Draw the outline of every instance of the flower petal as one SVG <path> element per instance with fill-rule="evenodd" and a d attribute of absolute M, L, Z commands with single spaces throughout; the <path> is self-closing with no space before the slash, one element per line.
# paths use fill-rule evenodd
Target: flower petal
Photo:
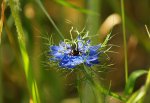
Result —
<path fill-rule="evenodd" d="M 52 60 L 56 62 L 56 61 L 59 62 L 59 66 L 63 68 L 67 68 L 69 69 L 74 68 L 79 65 L 83 63 L 88 66 L 89 66 L 89 67 L 99 63 L 99 59 L 98 59 L 100 52 L 98 51 L 101 46 L 101 44 L 99 44 L 95 46 L 91 46 L 90 44 L 90 40 L 87 40 L 87 41 L 80 36 L 79 35 L 76 39 L 76 41 L 75 45 L 77 44 L 76 48 L 73 48 L 71 45 L 74 45 L 70 43 L 70 44 L 63 42 L 61 42 L 60 41 L 59 46 L 50 46 L 50 54 L 51 54 L 53 58 L 49 60 Z M 74 49 L 78 49 L 77 50 L 79 53 L 79 55 L 72 55 L 72 51 L 74 51 Z"/>
<path fill-rule="evenodd" d="M 101 46 L 101 44 L 99 44 L 95 46 L 92 46 L 88 49 L 95 51 L 97 51 Z"/>
<path fill-rule="evenodd" d="M 53 51 L 57 51 L 61 48 L 58 46 L 50 46 L 50 50 Z"/>
<path fill-rule="evenodd" d="M 59 64 L 61 68 L 62 67 L 69 68 L 73 68 L 78 65 L 84 62 L 83 58 L 80 56 L 66 56 L 68 55 L 64 56 L 64 59 L 63 57 Z"/>

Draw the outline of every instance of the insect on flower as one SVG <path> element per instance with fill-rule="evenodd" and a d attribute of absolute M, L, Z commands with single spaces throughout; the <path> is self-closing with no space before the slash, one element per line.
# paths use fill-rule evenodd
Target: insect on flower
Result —
<path fill-rule="evenodd" d="M 93 46 L 92 47 L 91 42 L 88 38 L 88 36 L 85 37 L 85 35 L 83 36 L 82 37 L 79 33 L 78 35 L 75 39 L 69 40 L 66 42 L 64 39 L 64 41 L 59 43 L 59 45 L 53 45 L 49 47 L 50 49 L 50 55 L 53 57 L 49 59 L 51 60 L 49 61 L 58 62 L 59 66 L 63 68 L 70 69 L 75 68 L 79 65 L 83 64 L 89 67 L 96 65 L 94 64 L 99 64 L 99 59 L 101 44 L 100 44 Z"/>

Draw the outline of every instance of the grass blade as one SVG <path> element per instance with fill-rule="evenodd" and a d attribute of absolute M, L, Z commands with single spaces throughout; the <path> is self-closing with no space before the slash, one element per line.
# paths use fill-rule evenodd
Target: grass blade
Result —
<path fill-rule="evenodd" d="M 17 29 L 19 44 L 20 49 L 23 63 L 23 67 L 25 72 L 26 78 L 28 85 L 29 91 L 32 95 L 31 96 L 33 100 L 34 103 L 40 103 L 40 100 L 38 92 L 36 83 L 33 75 L 33 71 L 31 67 L 32 67 L 30 63 L 29 57 L 27 52 L 26 47 L 24 33 L 21 22 L 19 15 L 19 9 L 18 11 L 19 5 L 19 1 L 9 0 L 9 4 L 11 11 L 12 14 L 15 22 L 16 29 Z"/>
<path fill-rule="evenodd" d="M 147 73 L 147 71 L 145 70 L 136 70 L 138 71 L 134 71 L 129 77 L 125 87 L 125 93 L 126 95 L 130 95 L 133 91 L 136 79 L 141 76 Z"/>
<path fill-rule="evenodd" d="M 146 84 L 145 85 L 145 89 L 146 93 L 143 100 L 144 102 L 145 103 L 146 103 L 150 101 L 150 68 L 147 76 Z"/>
<path fill-rule="evenodd" d="M 141 89 L 132 94 L 131 96 L 126 103 L 148 103 L 146 102 L 141 102 L 141 100 L 143 97 L 145 93 L 144 88 L 141 88 Z"/>
<path fill-rule="evenodd" d="M 3 97 L 2 94 L 3 94 L 2 91 L 3 93 L 2 84 L 2 54 L 1 50 L 2 52 L 1 47 L 1 43 L 0 46 L 0 58 L 1 56 L 0 61 L 0 103 L 4 103 L 1 101 L 3 101 Z"/>
<path fill-rule="evenodd" d="M 77 88 L 80 100 L 80 103 L 82 103 L 82 96 L 81 89 L 81 85 L 80 74 L 77 74 Z"/>
<path fill-rule="evenodd" d="M 62 40 L 64 40 L 64 36 L 63 35 L 58 28 L 55 23 L 52 19 L 51 17 L 45 9 L 43 5 L 40 0 L 35 0 L 45 14 L 54 27 L 58 33 Z"/>
<path fill-rule="evenodd" d="M 149 102 L 150 100 L 149 96 L 150 98 L 150 67 L 149 70 L 146 81 L 145 88 L 146 93 L 143 100 L 144 102 L 145 103 Z M 150 33 L 147 26 L 145 25 L 147 33 L 150 39 Z"/>
<path fill-rule="evenodd" d="M 124 52 L 125 60 L 125 80 L 127 84 L 128 78 L 128 68 L 127 55 L 127 46 L 126 35 L 125 22 L 125 15 L 124 11 L 125 13 L 124 6 L 124 0 L 121 0 L 121 8 L 122 22 L 123 36 Z"/>
<path fill-rule="evenodd" d="M 93 11 L 82 8 L 79 7 L 70 3 L 65 0 L 55 0 L 55 2 L 59 3 L 61 5 L 68 7 L 73 8 L 80 12 L 87 14 L 99 16 L 97 15 L 99 14 Z"/>

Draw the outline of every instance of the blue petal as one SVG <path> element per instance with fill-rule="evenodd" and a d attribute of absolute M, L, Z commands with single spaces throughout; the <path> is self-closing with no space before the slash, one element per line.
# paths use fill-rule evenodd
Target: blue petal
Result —
<path fill-rule="evenodd" d="M 60 60 L 59 66 L 65 68 L 73 68 L 77 65 L 73 65 L 73 64 L 70 60 L 66 61 L 62 60 L 61 62 Z"/>
<path fill-rule="evenodd" d="M 99 64 L 100 63 L 98 59 L 91 61 L 92 64 Z"/>
<path fill-rule="evenodd" d="M 95 46 L 90 46 L 90 48 L 88 49 L 95 51 L 97 51 L 101 46 L 101 44 L 99 44 Z"/>
<path fill-rule="evenodd" d="M 61 53 L 57 52 L 53 53 L 52 52 L 52 56 L 54 56 L 56 58 L 60 59 L 64 57 L 65 56 Z"/>
<path fill-rule="evenodd" d="M 95 55 L 93 56 L 88 56 L 85 60 L 85 64 L 88 66 L 93 66 L 93 64 L 98 64 L 99 63 L 98 56 L 99 55 Z"/>
<path fill-rule="evenodd" d="M 92 56 L 98 54 L 99 54 L 98 49 L 102 46 L 100 44 L 95 46 L 90 46 L 89 51 L 89 55 Z"/>
<path fill-rule="evenodd" d="M 96 56 L 90 56 L 85 60 L 89 61 L 93 61 L 98 59 L 98 57 Z"/>
<path fill-rule="evenodd" d="M 82 40 L 81 36 L 79 35 L 77 38 L 77 40 Z"/>
<path fill-rule="evenodd" d="M 69 68 L 73 68 L 80 64 L 84 62 L 83 58 L 80 56 L 66 56 L 68 55 L 64 56 L 64 59 L 63 57 L 59 64 L 61 66 L 59 67 Z"/>
<path fill-rule="evenodd" d="M 84 46 L 82 41 L 79 41 L 78 44 L 78 48 L 82 48 Z"/>
<path fill-rule="evenodd" d="M 65 42 L 61 42 L 60 41 L 59 46 L 61 46 L 65 47 L 66 43 Z"/>
<path fill-rule="evenodd" d="M 87 42 L 85 43 L 90 44 L 91 40 L 87 40 Z"/>
<path fill-rule="evenodd" d="M 50 46 L 50 49 L 53 51 L 57 51 L 61 48 L 58 46 Z"/>
<path fill-rule="evenodd" d="M 92 64 L 88 61 L 87 60 L 84 64 L 90 67 L 93 65 L 94 64 Z"/>

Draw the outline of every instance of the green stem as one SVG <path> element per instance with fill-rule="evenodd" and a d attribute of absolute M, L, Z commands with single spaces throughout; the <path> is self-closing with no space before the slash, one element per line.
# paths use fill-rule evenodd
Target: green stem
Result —
<path fill-rule="evenodd" d="M 26 48 L 24 33 L 21 22 L 19 15 L 18 6 L 19 8 L 19 0 L 15 1 L 13 0 L 9 0 L 9 4 L 10 6 L 11 12 L 13 16 L 15 23 L 18 35 L 19 46 L 20 48 L 22 58 L 23 62 L 23 67 L 25 72 L 26 78 L 28 84 L 29 92 L 31 93 L 31 97 L 32 97 L 34 103 L 40 103 L 40 100 L 37 88 L 37 85 L 34 78 L 33 74 L 33 70 L 32 70 L 28 54 Z"/>
<path fill-rule="evenodd" d="M 95 81 L 93 79 L 90 74 L 90 73 L 91 72 L 88 70 L 92 68 L 87 68 L 88 67 L 84 66 L 85 73 L 88 80 L 94 87 L 96 87 L 99 92 L 103 94 L 108 95 L 120 100 L 120 101 L 124 101 L 125 102 L 126 100 L 127 99 L 115 93 L 108 90 L 100 85 Z"/>
<path fill-rule="evenodd" d="M 64 36 L 63 35 L 58 28 L 55 23 L 45 9 L 42 4 L 40 0 L 36 0 L 36 1 L 40 7 L 47 17 L 54 27 L 58 33 L 62 40 L 64 40 Z"/>
<path fill-rule="evenodd" d="M 126 36 L 125 22 L 125 15 L 124 11 L 125 13 L 124 6 L 124 0 L 121 0 L 121 8 L 122 22 L 123 36 L 124 52 L 125 60 L 125 80 L 127 84 L 128 76 L 128 68 L 127 55 L 127 47 L 126 43 L 127 45 Z"/>
<path fill-rule="evenodd" d="M 149 100 L 150 102 L 150 97 L 149 99 L 150 93 L 150 67 L 149 70 L 146 81 L 145 85 L 145 89 L 146 93 L 144 99 L 143 98 L 144 103 L 148 102 Z M 147 26 L 145 25 L 147 33 L 150 39 L 150 33 Z"/>
<path fill-rule="evenodd" d="M 1 56 L 0 61 L 0 103 L 3 103 L 2 97 L 3 99 L 2 92 L 3 92 L 2 85 L 2 53 L 1 49 L 2 51 L 1 47 L 1 43 L 0 46 L 0 58 Z"/>
<path fill-rule="evenodd" d="M 81 74 L 77 74 L 77 88 L 80 99 L 80 103 L 82 103 L 82 99 L 81 88 L 80 75 Z"/>
<path fill-rule="evenodd" d="M 87 24 L 88 22 L 87 27 L 87 28 L 90 32 L 90 36 L 95 36 L 98 31 L 99 27 L 101 23 L 101 20 L 100 15 L 94 15 L 88 14 L 87 19 Z M 102 11 L 100 11 L 101 9 L 100 10 L 101 4 L 101 0 L 88 0 L 87 5 L 89 10 L 93 11 L 98 14 Z M 98 43 L 99 39 L 100 38 L 92 38 L 94 39 L 93 42 L 94 43 Z"/>

